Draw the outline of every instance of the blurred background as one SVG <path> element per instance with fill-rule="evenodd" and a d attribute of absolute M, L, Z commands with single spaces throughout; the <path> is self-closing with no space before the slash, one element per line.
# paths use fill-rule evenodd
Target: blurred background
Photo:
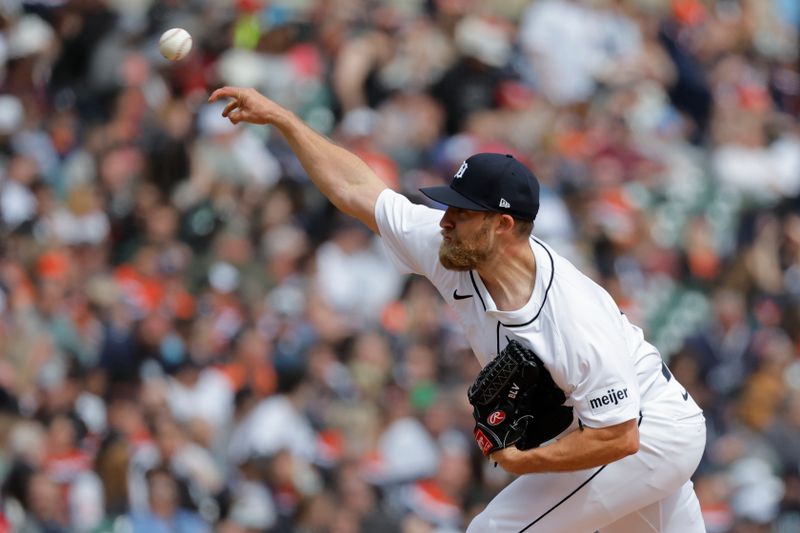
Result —
<path fill-rule="evenodd" d="M 255 87 L 363 158 L 390 187 L 422 203 L 417 187 L 447 182 L 464 158 L 477 151 L 510 152 L 534 169 L 542 184 L 542 204 L 534 232 L 604 286 L 634 323 L 640 324 L 707 415 L 708 450 L 693 480 L 711 533 L 787 533 L 800 531 L 800 4 L 797 0 L 235 0 L 0 0 L 0 533 L 104 532 L 451 533 L 462 529 L 511 478 L 485 461 L 472 441 L 466 388 L 480 369 L 451 314 L 426 279 L 397 275 L 378 241 L 360 223 L 339 215 L 313 187 L 282 138 L 269 128 L 229 125 L 205 99 L 224 83 Z M 177 25 L 191 31 L 195 47 L 186 59 L 172 64 L 157 54 L 160 32 Z"/>

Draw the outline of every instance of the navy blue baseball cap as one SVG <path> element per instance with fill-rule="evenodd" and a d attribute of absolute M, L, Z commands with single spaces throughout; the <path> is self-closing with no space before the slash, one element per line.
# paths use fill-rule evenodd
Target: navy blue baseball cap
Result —
<path fill-rule="evenodd" d="M 432 200 L 445 205 L 470 210 L 503 213 L 519 218 L 534 221 L 539 209 L 539 182 L 530 170 L 511 155 L 495 153 L 478 153 L 465 160 L 451 181 L 450 185 L 420 188 L 420 191 Z"/>

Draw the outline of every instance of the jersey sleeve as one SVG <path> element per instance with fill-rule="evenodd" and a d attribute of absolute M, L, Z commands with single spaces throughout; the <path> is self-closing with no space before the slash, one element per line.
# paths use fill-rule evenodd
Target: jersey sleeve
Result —
<path fill-rule="evenodd" d="M 414 204 L 405 197 L 389 189 L 385 189 L 378 197 L 375 207 L 375 219 L 383 242 L 393 263 L 402 273 L 416 273 L 432 279 L 439 263 L 438 252 L 441 241 L 439 222 L 442 216 L 442 212 L 425 206 Z"/>
<path fill-rule="evenodd" d="M 575 413 L 584 425 L 594 428 L 607 427 L 638 418 L 640 409 L 640 393 L 634 364 L 619 318 L 619 311 L 601 305 L 594 309 L 581 309 L 579 313 L 573 313 L 570 320 L 563 320 L 561 324 L 564 353 L 563 358 L 565 374 L 570 377 L 567 384 Z"/>

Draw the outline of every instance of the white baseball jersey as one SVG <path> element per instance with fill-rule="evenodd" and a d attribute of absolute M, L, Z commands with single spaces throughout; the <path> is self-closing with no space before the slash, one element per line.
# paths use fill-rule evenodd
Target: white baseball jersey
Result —
<path fill-rule="evenodd" d="M 396 266 L 404 272 L 421 274 L 429 279 L 455 311 L 474 352 L 484 366 L 507 345 L 507 338 L 517 338 L 537 354 L 550 372 L 555 382 L 564 392 L 578 419 L 586 426 L 600 428 L 638 418 L 640 410 L 657 411 L 674 419 L 691 418 L 702 411 L 680 386 L 670 387 L 672 380 L 656 348 L 644 340 L 642 330 L 630 323 L 607 292 L 541 241 L 531 236 L 530 243 L 536 262 L 536 280 L 531 298 L 520 310 L 499 311 L 478 275 L 473 271 L 462 272 L 447 270 L 440 263 L 438 253 L 442 238 L 439 227 L 442 211 L 414 204 L 401 195 L 388 190 L 380 194 L 376 207 L 376 219 L 383 240 Z"/>
<path fill-rule="evenodd" d="M 472 271 L 463 272 L 447 270 L 440 264 L 438 252 L 442 239 L 439 223 L 444 212 L 412 203 L 403 196 L 387 189 L 380 194 L 375 207 L 376 222 L 390 256 L 401 272 L 421 274 L 430 280 L 454 311 L 476 356 L 484 366 L 502 350 L 510 339 L 515 338 L 534 351 L 544 364 L 573 407 L 576 420 L 565 432 L 574 431 L 578 422 L 598 429 L 645 416 L 653 426 L 640 425 L 640 441 L 646 434 L 669 433 L 669 423 L 694 425 L 702 419 L 701 410 L 669 372 L 656 348 L 645 340 L 641 329 L 630 323 L 607 292 L 537 238 L 531 236 L 530 243 L 536 262 L 535 285 L 529 301 L 520 309 L 512 311 L 498 310 L 479 275 Z M 507 527 L 492 528 L 483 523 L 484 531 L 519 531 L 529 515 L 524 516 Z M 568 512 L 572 517 L 559 520 L 572 533 L 577 533 L 584 522 L 564 522 L 580 513 Z M 672 483 L 673 492 L 682 488 L 688 476 Z M 503 491 L 502 496 L 524 478 L 536 478 L 540 476 L 524 476 Z M 570 475 L 590 477 L 592 471 L 581 471 Z M 586 527 L 597 529 L 589 516 Z M 557 531 L 551 524 L 541 531 Z M 521 504 L 522 509 L 530 511 L 530 504 Z M 559 485 L 549 480 L 548 487 Z M 701 457 L 695 453 L 690 462 Z M 655 428 L 659 420 L 663 427 Z M 629 474 L 638 475 L 635 468 Z M 615 520 L 625 515 L 616 514 Z"/>

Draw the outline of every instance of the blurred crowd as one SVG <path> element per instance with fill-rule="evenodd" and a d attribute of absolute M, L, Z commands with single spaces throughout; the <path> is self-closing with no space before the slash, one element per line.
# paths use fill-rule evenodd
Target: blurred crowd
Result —
<path fill-rule="evenodd" d="M 0 0 L 0 532 L 447 533 L 461 530 L 511 477 L 483 459 L 471 438 L 472 419 L 465 392 L 479 368 L 450 312 L 426 279 L 398 276 L 385 257 L 380 240 L 355 221 L 342 216 L 316 191 L 281 136 L 267 128 L 229 124 L 206 98 L 223 84 L 255 87 L 364 159 L 389 186 L 422 203 L 417 187 L 447 182 L 465 157 L 478 151 L 510 152 L 534 169 L 542 184 L 542 204 L 534 231 L 605 287 L 634 322 L 642 326 L 707 415 L 708 450 L 694 478 L 709 533 L 790 533 L 800 528 L 800 1 L 785 0 Z M 191 55 L 174 64 L 158 56 L 158 37 L 170 27 L 185 27 L 195 39 Z"/>

